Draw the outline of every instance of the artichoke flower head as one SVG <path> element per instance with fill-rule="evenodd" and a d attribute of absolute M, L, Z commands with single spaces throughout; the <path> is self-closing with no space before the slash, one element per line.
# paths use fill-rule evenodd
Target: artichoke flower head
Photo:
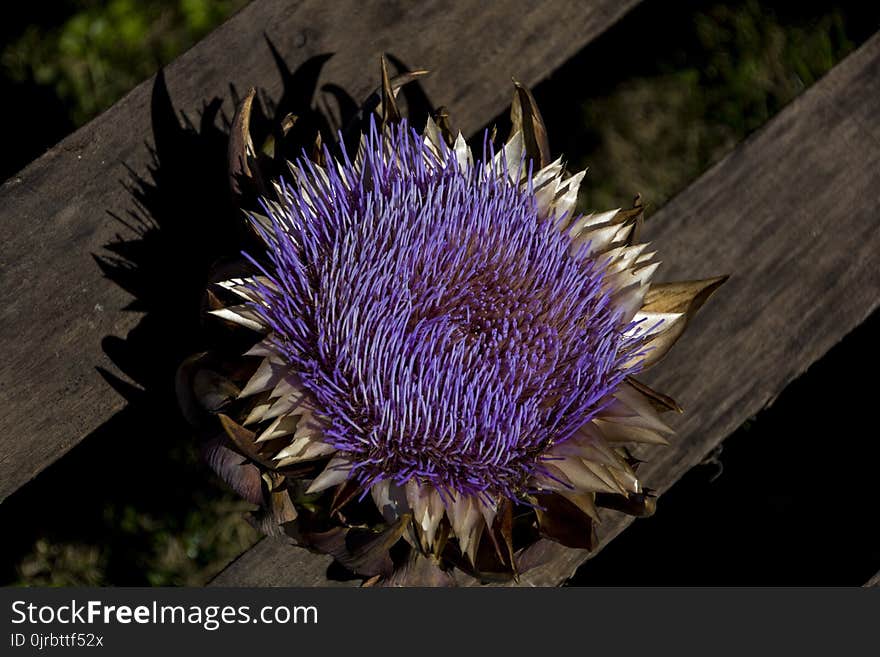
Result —
<path fill-rule="evenodd" d="M 529 551 L 543 538 L 590 550 L 596 543 L 597 505 L 640 516 L 654 512 L 654 498 L 639 478 L 632 444 L 663 445 L 672 431 L 661 414 L 681 410 L 672 399 L 639 382 L 636 375 L 658 362 L 682 333 L 689 319 L 725 277 L 677 283 L 653 282 L 659 262 L 638 236 L 644 208 L 578 214 L 575 204 L 585 172 L 569 173 L 562 159 L 551 160 L 545 126 L 530 91 L 516 83 L 510 137 L 497 148 L 488 133 L 476 158 L 460 133 L 453 136 L 442 113 L 418 134 L 401 114 L 394 99 L 399 88 L 422 72 L 390 79 L 383 62 L 381 86 L 356 148 L 346 149 L 344 134 L 332 148 L 318 140 L 311 152 L 289 162 L 289 173 L 264 183 L 257 205 L 246 216 L 254 237 L 231 276 L 227 267 L 207 291 L 208 314 L 235 334 L 221 349 L 195 355 L 180 368 L 178 384 L 183 406 L 206 431 L 205 456 L 213 468 L 242 495 L 261 507 L 253 519 L 263 530 L 311 550 L 328 553 L 368 583 L 449 585 L 463 572 L 483 580 L 509 580 L 534 563 Z M 262 179 L 248 132 L 251 95 L 238 111 L 230 144 L 233 171 L 253 181 Z"/>

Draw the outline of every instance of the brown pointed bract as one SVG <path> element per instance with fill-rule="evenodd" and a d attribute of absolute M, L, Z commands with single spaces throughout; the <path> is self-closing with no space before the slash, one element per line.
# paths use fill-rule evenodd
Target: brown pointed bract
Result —
<path fill-rule="evenodd" d="M 525 86 L 514 80 L 515 92 L 511 108 L 512 133 L 522 132 L 527 155 L 534 160 L 538 168 L 542 168 L 551 162 L 551 154 L 547 132 L 543 119 L 532 94 Z"/>
<path fill-rule="evenodd" d="M 237 108 L 234 116 L 230 133 L 228 148 L 228 160 L 229 182 L 233 196 L 237 201 L 246 195 L 245 182 L 253 183 L 261 192 L 264 188 L 258 167 L 254 165 L 255 157 L 255 151 L 250 132 L 250 125 L 251 113 L 256 92 L 255 88 L 251 88 Z"/>
<path fill-rule="evenodd" d="M 398 123 L 401 119 L 401 115 L 396 102 L 396 97 L 389 77 L 386 58 L 382 55 L 381 60 L 382 92 L 382 121 L 384 126 L 390 123 Z"/>
<path fill-rule="evenodd" d="M 645 298 L 643 309 L 647 311 L 660 312 L 675 312 L 695 314 L 718 288 L 729 279 L 727 275 L 707 279 L 688 281 L 652 284 Z"/>
<path fill-rule="evenodd" d="M 541 535 L 554 540 L 568 547 L 591 550 L 597 546 L 597 540 L 594 521 L 576 506 L 560 495 L 553 493 L 536 494 L 536 513 Z"/>
<path fill-rule="evenodd" d="M 658 333 L 646 343 L 650 350 L 642 363 L 645 368 L 652 366 L 665 356 L 683 333 L 690 320 L 716 290 L 727 280 L 727 275 L 708 279 L 680 282 L 652 284 L 646 295 L 642 311 L 650 313 L 682 313 L 681 320 L 673 321 L 671 327 Z"/>
<path fill-rule="evenodd" d="M 674 411 L 678 413 L 683 413 L 683 409 L 672 397 L 658 392 L 631 376 L 626 377 L 626 383 L 630 385 L 647 398 L 655 409 L 661 412 L 670 411 Z"/>

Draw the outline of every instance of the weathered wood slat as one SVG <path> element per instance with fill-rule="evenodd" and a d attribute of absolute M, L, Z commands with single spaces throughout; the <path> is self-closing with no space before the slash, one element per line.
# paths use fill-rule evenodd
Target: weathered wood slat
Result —
<path fill-rule="evenodd" d="M 880 217 L 875 201 L 880 184 L 880 37 L 876 36 L 660 211 L 647 225 L 647 235 L 664 261 L 660 276 L 671 280 L 731 273 L 730 281 L 689 328 L 681 342 L 647 380 L 672 395 L 687 409 L 677 423 L 678 434 L 670 448 L 650 451 L 650 460 L 640 471 L 647 485 L 664 492 L 745 420 L 772 403 L 781 390 L 877 308 L 880 297 Z M 264 540 L 228 567 L 213 583 L 233 586 L 271 582 L 277 585 L 294 585 L 313 578 L 312 568 L 297 572 L 280 564 L 290 558 L 275 542 Z M 568 579 L 589 554 L 548 543 L 553 562 L 523 575 L 524 585 L 554 585 Z M 629 524 L 629 517 L 610 514 L 601 527 L 600 538 L 605 545 Z"/>
<path fill-rule="evenodd" d="M 150 94 L 153 81 L 146 81 L 96 120 L 71 135 L 0 188 L 0 285 L 5 297 L 0 312 L 0 342 L 5 346 L 0 373 L 0 501 L 119 411 L 125 402 L 97 373 L 97 366 L 115 370 L 100 346 L 104 335 L 124 336 L 139 321 L 139 314 L 122 310 L 132 297 L 103 277 L 93 259 L 121 228 L 109 213 L 124 217 L 133 200 L 120 181 L 127 178 L 123 163 L 143 176 L 150 158 L 145 144 L 151 140 Z M 411 67 L 425 66 L 438 72 L 423 83 L 430 98 L 456 108 L 456 125 L 469 134 L 509 103 L 511 74 L 533 85 L 636 5 L 639 0 L 551 0 L 531 5 L 511 0 L 407 3 L 355 0 L 289 2 L 282 0 L 257 0 L 168 67 L 165 78 L 172 98 L 180 110 L 193 117 L 207 99 L 227 97 L 230 83 L 241 90 L 257 85 L 277 97 L 281 84 L 263 35 L 268 35 L 293 69 L 316 54 L 337 53 L 325 67 L 322 79 L 344 87 L 355 98 L 363 98 L 376 84 L 379 53 L 388 51 Z"/>

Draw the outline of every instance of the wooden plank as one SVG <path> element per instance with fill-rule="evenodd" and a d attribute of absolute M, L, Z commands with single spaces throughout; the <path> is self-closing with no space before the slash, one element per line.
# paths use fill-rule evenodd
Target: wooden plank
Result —
<path fill-rule="evenodd" d="M 95 368 L 116 370 L 101 348 L 104 336 L 124 336 L 137 325 L 141 315 L 123 310 L 132 297 L 102 275 L 93 259 L 121 228 L 111 214 L 126 216 L 134 201 L 120 180 L 127 178 L 123 163 L 139 175 L 146 175 L 150 155 L 144 144 L 152 140 L 150 106 L 152 82 L 148 80 L 95 120 L 70 136 L 0 187 L 0 288 L 5 293 L 0 315 L 0 341 L 5 347 L 0 369 L 0 501 L 37 474 L 123 407 L 123 399 L 107 385 Z M 487 4 L 478 1 L 398 3 L 378 0 L 305 1 L 257 0 L 168 67 L 165 77 L 175 107 L 193 117 L 211 97 L 229 98 L 228 85 L 261 87 L 277 98 L 282 86 L 263 34 L 269 36 L 292 70 L 316 54 L 337 53 L 325 66 L 321 79 L 341 86 L 355 98 L 363 98 L 376 84 L 380 52 L 389 52 L 411 67 L 424 66 L 438 72 L 423 83 L 430 98 L 456 109 L 454 118 L 468 134 L 501 111 L 511 96 L 511 75 L 535 84 L 633 7 L 639 0 L 552 0 L 531 4 L 502 0 Z"/>
<path fill-rule="evenodd" d="M 258 554 L 263 561 L 262 566 L 253 570 L 248 580 L 248 586 L 263 587 L 284 586 L 278 582 L 296 582 L 296 586 L 312 587 L 317 586 L 349 587 L 360 585 L 360 579 L 347 581 L 328 579 L 327 572 L 333 561 L 332 557 L 311 553 L 301 549 L 295 549 L 280 540 L 263 540 L 259 544 L 261 548 Z M 228 577 L 226 569 L 211 583 L 216 586 L 234 586 L 238 584 L 223 581 Z"/>
<path fill-rule="evenodd" d="M 687 411 L 677 421 L 677 437 L 670 448 L 648 452 L 650 460 L 640 471 L 647 485 L 663 492 L 746 420 L 773 402 L 781 390 L 877 308 L 880 298 L 880 268 L 876 267 L 880 243 L 880 217 L 874 200 L 880 187 L 880 35 L 876 36 L 655 215 L 648 223 L 647 236 L 664 261 L 660 276 L 671 280 L 731 273 L 732 277 L 648 381 L 678 399 Z M 278 565 L 263 555 L 277 559 L 277 549 L 266 539 L 236 561 L 214 581 L 227 585 L 247 585 Z M 552 563 L 525 573 L 521 583 L 533 586 L 557 585 L 567 579 L 590 554 L 547 543 Z M 608 514 L 599 534 L 604 546 L 629 524 L 629 517 Z M 274 579 L 276 585 L 295 585 L 309 574 L 304 570 L 291 579 Z"/>

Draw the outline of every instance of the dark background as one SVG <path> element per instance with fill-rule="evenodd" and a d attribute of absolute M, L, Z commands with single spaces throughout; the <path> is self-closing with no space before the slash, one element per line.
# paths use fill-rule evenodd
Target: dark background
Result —
<path fill-rule="evenodd" d="M 655 210 L 835 65 L 880 27 L 880 5 L 860 2 L 648 0 L 534 90 L 550 129 L 552 150 L 566 153 L 572 168 L 590 166 L 581 201 L 583 209 L 622 206 L 638 191 Z M 880 569 L 876 465 L 880 452 L 872 405 L 876 400 L 878 318 L 876 314 L 788 388 L 770 409 L 753 418 L 725 442 L 722 451 L 692 471 L 660 500 L 657 515 L 635 524 L 578 572 L 574 585 L 861 584 Z M 0 583 L 31 585 L 200 585 L 259 537 L 242 518 L 247 508 L 200 466 L 193 445 L 158 443 L 143 464 L 132 464 L 131 486 L 108 488 L 100 484 L 106 456 L 86 441 L 0 506 Z M 5 127 L 0 178 L 7 178 L 183 51 L 247 1 L 243 0 L 58 0 L 3 10 L 0 26 L 0 125 Z M 160 481 L 147 475 L 159 468 Z"/>

